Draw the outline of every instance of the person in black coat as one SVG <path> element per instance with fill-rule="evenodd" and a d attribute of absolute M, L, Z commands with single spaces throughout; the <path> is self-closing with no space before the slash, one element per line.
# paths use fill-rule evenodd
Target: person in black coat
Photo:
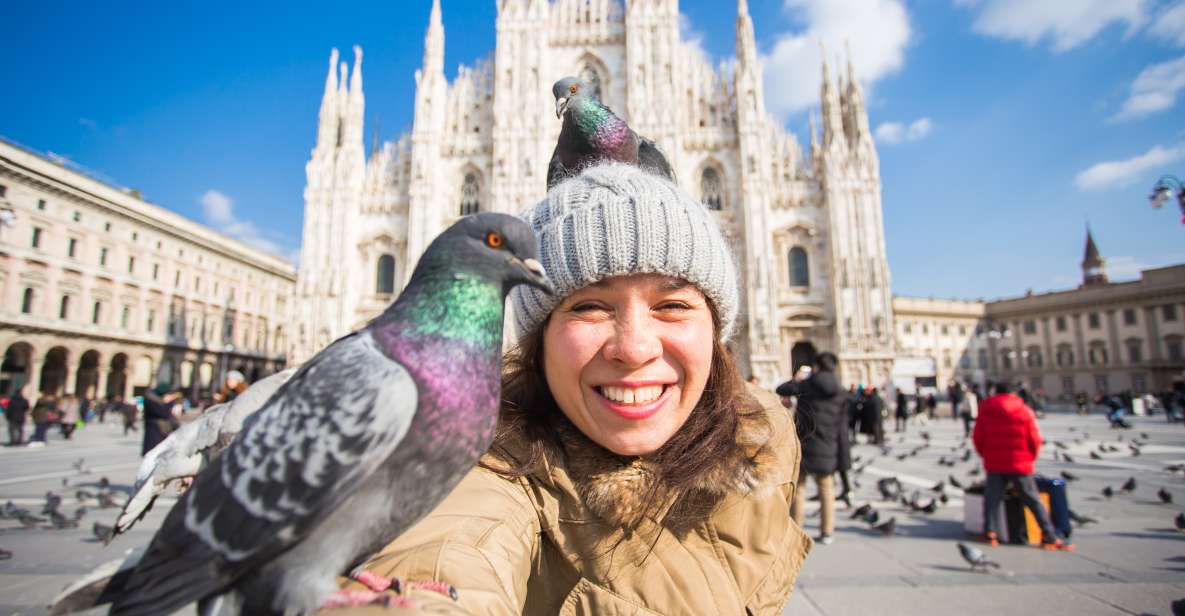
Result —
<path fill-rule="evenodd" d="M 871 436 L 871 443 L 877 445 L 883 445 L 884 438 L 883 417 L 884 402 L 880 397 L 877 389 L 873 387 L 865 392 L 862 407 L 862 416 L 860 420 L 861 427 L 860 432 Z"/>
<path fill-rule="evenodd" d="M 30 405 L 28 401 L 23 395 L 24 386 L 18 388 L 9 401 L 5 411 L 5 415 L 7 422 L 10 445 L 19 445 L 23 443 L 24 425 L 26 421 Z"/>
<path fill-rule="evenodd" d="M 908 399 L 904 391 L 898 389 L 896 397 L 895 419 L 895 432 L 901 432 L 907 429 L 909 414 Z"/>
<path fill-rule="evenodd" d="M 166 438 L 168 434 L 178 427 L 178 423 L 172 412 L 174 402 L 179 398 L 179 393 L 170 389 L 166 383 L 144 393 L 143 413 L 144 421 L 144 430 L 142 450 L 144 456 Z"/>
<path fill-rule="evenodd" d="M 834 486 L 833 475 L 838 468 L 840 431 L 846 432 L 848 428 L 845 409 L 848 395 L 841 387 L 835 373 L 838 363 L 837 357 L 831 353 L 825 352 L 818 355 L 813 374 L 807 378 L 801 369 L 795 379 L 779 385 L 776 391 L 779 396 L 792 396 L 797 399 L 795 421 L 801 444 L 802 458 L 792 514 L 800 527 L 804 519 L 805 494 L 803 488 L 807 476 L 812 477 L 818 487 L 821 509 L 821 533 L 818 542 L 824 545 L 831 543 L 834 526 Z"/>

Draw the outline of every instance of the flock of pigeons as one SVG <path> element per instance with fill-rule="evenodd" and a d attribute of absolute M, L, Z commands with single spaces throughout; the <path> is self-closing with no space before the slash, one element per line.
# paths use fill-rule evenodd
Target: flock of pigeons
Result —
<path fill-rule="evenodd" d="M 51 490 L 46 492 L 44 504 L 37 510 L 20 507 L 11 500 L 6 501 L 0 509 L 0 520 L 16 520 L 20 525 L 20 529 L 66 530 L 78 528 L 92 508 L 100 510 L 120 508 L 116 493 L 120 491 L 105 475 L 94 482 L 85 482 L 72 485 L 69 478 L 63 478 L 61 486 L 63 493 L 73 487 L 77 507 L 70 513 L 63 510 L 64 499 L 62 495 Z M 95 540 L 106 542 L 112 535 L 112 527 L 94 520 L 92 530 Z M 77 475 L 88 475 L 92 472 L 86 468 L 84 459 L 80 458 L 71 463 Z M 7 560 L 13 557 L 12 551 L 0 549 L 0 560 Z"/>
<path fill-rule="evenodd" d="M 930 515 L 949 502 L 948 488 L 960 491 L 972 487 L 983 472 L 968 439 L 964 439 L 937 458 L 936 465 L 952 468 L 961 463 L 972 463 L 972 467 L 966 470 L 967 479 L 961 480 L 953 474 L 935 484 L 926 492 L 916 489 L 908 492 L 896 476 L 882 477 L 875 482 L 881 501 L 903 506 L 907 512 Z M 932 447 L 932 435 L 924 430 L 920 435 L 923 440 L 922 444 L 897 453 L 892 446 L 883 445 L 878 452 L 866 459 L 858 455 L 853 458 L 856 488 L 860 486 L 859 477 L 879 459 L 907 460 Z M 1101 442 L 1087 454 L 1094 460 L 1104 460 L 1125 452 L 1132 457 L 1139 457 L 1151 436 L 1142 431 L 1137 438 L 1126 440 L 1121 433 L 1114 443 Z M 885 519 L 883 513 L 872 503 L 865 503 L 854 509 L 848 518 L 861 521 L 888 538 L 897 533 L 897 517 Z M 1075 434 L 1070 443 L 1053 440 L 1053 460 L 1072 464 L 1076 461 L 1068 452 L 1072 444 L 1080 446 L 1087 444 L 1091 434 L 1070 426 L 1069 431 Z M 999 568 L 998 564 L 987 560 L 982 550 L 958 542 L 959 553 L 974 571 L 985 571 L 989 568 Z M 1129 478 L 1117 489 L 1109 485 L 1101 490 L 1103 498 L 1110 499 L 1119 495 L 1133 495 L 1140 485 L 1134 476 Z M 1072 522 L 1080 526 L 1099 522 L 1096 518 L 1080 514 L 1071 509 L 1069 515 Z M 1161 504 L 1173 505 L 1173 495 L 1161 485 L 1155 493 Z M 1185 464 L 1169 464 L 1163 469 L 1167 474 L 1185 476 Z M 1061 470 L 1060 475 L 1068 484 L 1079 480 L 1081 476 L 1068 470 Z M 1185 534 L 1185 513 L 1178 513 L 1174 520 L 1174 527 Z M 906 438 L 901 436 L 898 442 L 903 444 Z"/>

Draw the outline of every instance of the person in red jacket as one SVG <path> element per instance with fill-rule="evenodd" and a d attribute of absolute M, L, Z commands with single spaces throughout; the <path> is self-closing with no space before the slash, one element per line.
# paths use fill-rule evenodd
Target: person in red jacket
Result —
<path fill-rule="evenodd" d="M 984 498 L 984 519 L 985 541 L 991 545 L 998 545 L 997 529 L 999 505 L 1008 484 L 1017 485 L 1022 501 L 1035 517 L 1042 531 L 1042 547 L 1049 550 L 1072 550 L 1073 546 L 1058 539 L 1047 512 L 1039 498 L 1033 475 L 1034 467 L 1042 441 L 1034 412 L 1017 396 L 1011 393 L 1008 383 L 997 383 L 994 395 L 980 402 L 972 437 L 975 448 L 982 458 L 987 477 Z"/>

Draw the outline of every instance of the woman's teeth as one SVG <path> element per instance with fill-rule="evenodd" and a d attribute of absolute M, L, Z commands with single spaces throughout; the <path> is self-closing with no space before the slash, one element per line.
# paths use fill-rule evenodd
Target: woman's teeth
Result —
<path fill-rule="evenodd" d="M 632 388 L 609 386 L 601 386 L 597 388 L 600 394 L 606 398 L 615 402 L 626 404 L 643 404 L 654 401 L 662 395 L 665 386 L 658 385 Z"/>

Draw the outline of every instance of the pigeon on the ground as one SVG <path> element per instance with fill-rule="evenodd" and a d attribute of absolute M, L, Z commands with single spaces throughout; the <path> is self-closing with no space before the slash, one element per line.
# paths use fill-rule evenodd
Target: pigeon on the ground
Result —
<path fill-rule="evenodd" d="M 1098 453 L 1094 451 L 1090 451 L 1089 453 L 1089 457 L 1094 460 L 1101 460 L 1102 458 Z"/>
<path fill-rule="evenodd" d="M 889 520 L 881 524 L 875 526 L 874 528 L 879 531 L 885 536 L 894 536 L 896 529 L 896 518 L 892 516 Z"/>
<path fill-rule="evenodd" d="M 931 491 L 936 492 L 943 492 L 945 489 L 945 482 L 941 480 L 938 483 L 931 487 Z"/>
<path fill-rule="evenodd" d="M 244 421 L 260 408 L 297 370 L 290 368 L 260 380 L 230 402 L 213 406 L 195 420 L 184 424 L 146 454 L 139 468 L 131 496 L 124 505 L 113 525 L 112 539 L 127 531 L 150 511 L 156 498 L 171 484 L 196 475 L 203 467 L 220 454 L 243 428 Z M 107 497 L 106 503 L 100 493 L 100 508 L 120 506 Z M 101 485 L 106 478 L 100 480 Z"/>
<path fill-rule="evenodd" d="M 1134 491 L 1137 487 L 1137 482 L 1134 476 L 1128 479 L 1121 487 L 1122 490 L 1126 492 L 1130 492 Z"/>
<path fill-rule="evenodd" d="M 99 523 L 97 520 L 93 525 L 92 530 L 94 537 L 98 540 L 105 543 L 107 542 L 113 531 L 113 527 Z"/>
<path fill-rule="evenodd" d="M 94 498 L 94 494 L 88 491 L 84 490 L 77 490 L 75 494 L 76 500 L 80 501 L 89 499 Z"/>
<path fill-rule="evenodd" d="M 864 517 L 864 521 L 871 526 L 875 526 L 879 520 L 880 516 L 879 511 L 873 509 L 866 513 Z"/>
<path fill-rule="evenodd" d="M 992 561 L 988 560 L 984 552 L 977 548 L 969 546 L 961 542 L 957 543 L 957 545 L 960 553 L 964 560 L 970 564 L 973 571 L 983 568 L 991 567 L 1000 568 L 999 564 Z"/>
<path fill-rule="evenodd" d="M 975 467 L 968 471 L 968 475 L 972 477 L 976 477 L 980 475 L 981 474 L 981 470 L 979 467 Z"/>
<path fill-rule="evenodd" d="M 878 479 L 877 488 L 881 495 L 883 500 L 895 500 L 901 493 L 901 483 L 894 477 Z"/>
<path fill-rule="evenodd" d="M 97 495 L 97 506 L 99 509 L 116 508 L 120 505 L 114 501 L 109 492 L 102 492 Z"/>
<path fill-rule="evenodd" d="M 1173 502 L 1173 498 L 1172 494 L 1167 491 L 1164 487 L 1160 487 L 1157 493 L 1159 498 L 1163 504 L 1170 504 Z"/>
<path fill-rule="evenodd" d="M 1060 441 L 1053 441 L 1053 443 L 1058 449 L 1065 450 L 1069 449 L 1069 447 L 1064 443 Z"/>
<path fill-rule="evenodd" d="M 548 168 L 547 181 L 548 190 L 566 178 L 579 174 L 582 169 L 602 161 L 617 161 L 637 166 L 653 174 L 673 180 L 673 171 L 668 161 L 653 141 L 640 136 L 600 101 L 584 82 L 574 77 L 566 77 L 553 84 L 552 91 L 556 104 L 556 115 L 563 120 L 560 134 Z"/>
<path fill-rule="evenodd" d="M 1137 445 L 1133 444 L 1129 444 L 1129 448 L 1133 457 L 1137 457 L 1141 455 L 1142 451 Z"/>
<path fill-rule="evenodd" d="M 1065 481 L 1070 482 L 1078 480 L 1078 477 L 1068 471 L 1063 470 L 1060 473 L 1061 476 Z"/>
<path fill-rule="evenodd" d="M 41 512 L 43 515 L 47 515 L 53 512 L 58 511 L 62 502 L 62 497 L 56 494 L 51 491 L 47 491 L 45 498 L 46 501 Z"/>
<path fill-rule="evenodd" d="M 948 481 L 952 487 L 960 490 L 964 488 L 964 484 L 957 479 L 953 474 L 948 477 Z"/>
<path fill-rule="evenodd" d="M 37 527 L 41 523 L 47 521 L 46 518 L 39 517 L 29 513 L 18 516 L 18 520 L 24 528 L 28 529 Z"/>
<path fill-rule="evenodd" d="M 1099 521 L 1097 519 L 1082 515 L 1078 514 L 1071 509 L 1068 512 L 1070 519 L 1074 522 L 1083 525 L 1092 523 L 1096 523 Z"/>
<path fill-rule="evenodd" d="M 1180 513 L 1175 517 L 1174 521 L 1176 529 L 1181 532 L 1185 532 L 1185 513 Z"/>
<path fill-rule="evenodd" d="M 0 549 L 0 561 L 9 560 L 13 557 L 13 553 L 11 551 Z"/>
<path fill-rule="evenodd" d="M 872 504 L 864 504 L 854 510 L 851 514 L 849 519 L 855 519 L 864 517 L 868 512 L 872 510 Z"/>
<path fill-rule="evenodd" d="M 516 217 L 492 212 L 464 217 L 431 242 L 398 300 L 363 328 L 337 340 L 311 358 L 253 414 L 235 440 L 199 474 L 167 516 L 136 567 L 112 579 L 104 595 L 112 600 L 111 615 L 122 616 L 171 613 L 197 601 L 200 613 L 312 613 L 337 592 L 336 578 L 413 525 L 448 495 L 491 444 L 498 417 L 505 298 L 513 287 L 525 283 L 551 293 L 551 284 L 537 258 L 537 241 L 529 226 Z"/>
<path fill-rule="evenodd" d="M 1144 440 L 1146 440 L 1150 439 L 1149 433 L 1145 432 L 1141 432 L 1140 434 L 1140 438 Z"/>
<path fill-rule="evenodd" d="M 84 472 L 85 460 L 84 458 L 79 458 L 72 463 L 72 467 L 78 472 Z"/>
<path fill-rule="evenodd" d="M 1063 454 L 1062 457 L 1065 462 L 1073 464 L 1074 460 L 1071 456 L 1067 454 Z"/>
<path fill-rule="evenodd" d="M 1102 491 L 1103 496 L 1109 499 L 1114 496 L 1114 491 L 1111 486 L 1105 486 Z"/>

